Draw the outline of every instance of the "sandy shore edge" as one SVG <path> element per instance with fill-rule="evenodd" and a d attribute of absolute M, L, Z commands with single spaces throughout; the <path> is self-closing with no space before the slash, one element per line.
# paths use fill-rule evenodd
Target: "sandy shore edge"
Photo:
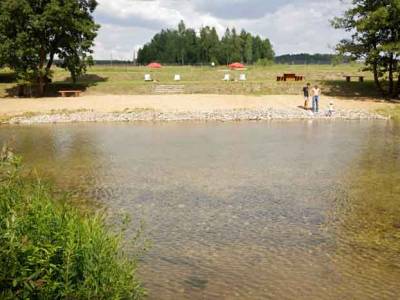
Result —
<path fill-rule="evenodd" d="M 366 101 L 347 99 L 340 99 L 323 96 L 320 102 L 320 112 L 315 114 L 302 108 L 304 100 L 301 96 L 294 95 L 256 96 L 234 95 L 129 95 L 122 96 L 108 95 L 103 96 L 85 96 L 77 98 L 12 99 L 0 99 L 0 122 L 10 124 L 59 123 L 77 122 L 162 121 L 225 121 L 291 119 L 387 119 L 375 112 L 379 109 L 386 108 L 391 104 L 374 101 Z M 328 116 L 328 102 L 334 102 L 335 112 L 332 116 Z"/>

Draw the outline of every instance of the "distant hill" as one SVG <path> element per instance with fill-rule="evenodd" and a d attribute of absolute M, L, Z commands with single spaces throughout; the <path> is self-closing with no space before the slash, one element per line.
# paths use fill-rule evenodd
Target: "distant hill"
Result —
<path fill-rule="evenodd" d="M 301 54 L 288 54 L 284 55 L 276 56 L 274 60 L 276 64 L 298 64 L 302 65 L 311 64 L 331 64 L 337 59 L 337 55 L 327 54 L 308 54 L 305 53 Z M 349 60 L 345 58 L 340 62 L 347 63 L 348 63 Z"/>

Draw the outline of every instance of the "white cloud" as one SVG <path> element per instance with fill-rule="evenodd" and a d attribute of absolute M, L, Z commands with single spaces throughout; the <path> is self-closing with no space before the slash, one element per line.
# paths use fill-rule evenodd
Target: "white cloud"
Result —
<path fill-rule="evenodd" d="M 145 43 L 138 44 L 138 41 L 147 41 L 148 38 L 154 35 L 157 31 L 141 27 L 132 27 L 109 24 L 103 24 L 99 32 L 99 35 L 95 43 L 95 59 L 108 59 L 112 58 L 118 60 L 132 60 L 133 54 L 132 53 Z"/>
<path fill-rule="evenodd" d="M 270 38 L 277 54 L 307 52 L 314 53 L 318 52 L 322 53 L 331 52 L 330 46 L 335 45 L 346 33 L 332 29 L 329 22 L 333 17 L 341 14 L 346 7 L 340 0 L 325 1 L 309 0 L 219 0 L 207 1 L 199 0 L 98 0 L 99 5 L 95 15 L 96 21 L 102 25 L 99 35 L 96 41 L 95 58 L 100 59 L 109 59 L 112 51 L 114 58 L 123 59 L 132 59 L 133 49 L 148 42 L 154 34 L 164 28 L 176 27 L 180 20 L 184 20 L 187 25 L 197 29 L 205 25 L 215 26 L 221 35 L 227 26 L 235 27 L 239 30 L 243 28 L 255 34 Z"/>

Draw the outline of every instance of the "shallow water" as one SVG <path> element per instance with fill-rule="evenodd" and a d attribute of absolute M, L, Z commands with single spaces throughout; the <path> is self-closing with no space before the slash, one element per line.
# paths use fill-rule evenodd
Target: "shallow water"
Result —
<path fill-rule="evenodd" d="M 112 216 L 118 216 L 122 210 L 145 223 L 145 233 L 153 246 L 140 263 L 140 276 L 148 289 L 150 299 L 400 299 L 400 126 L 384 121 L 295 122 L 112 124 L 75 124 L 22 127 L 0 127 L 0 141 L 13 140 L 17 150 L 24 155 L 26 163 L 56 182 L 58 186 L 70 190 L 75 203 L 85 200 L 109 210 Z M 138 222 L 132 222 L 133 232 Z"/>

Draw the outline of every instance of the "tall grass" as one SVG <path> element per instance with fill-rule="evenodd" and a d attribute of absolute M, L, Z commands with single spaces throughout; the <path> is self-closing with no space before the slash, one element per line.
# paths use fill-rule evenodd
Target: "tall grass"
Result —
<path fill-rule="evenodd" d="M 396 121 L 400 121 L 400 106 L 398 103 L 398 105 L 385 108 L 386 109 L 379 109 L 377 112 L 383 115 L 387 116 Z"/>
<path fill-rule="evenodd" d="M 21 174 L 21 160 L 5 148 L 0 155 L 0 299 L 141 299 L 144 295 L 144 291 L 135 274 L 136 270 L 136 263 L 134 259 L 130 259 L 121 249 L 121 236 L 110 232 L 106 227 L 102 216 L 96 215 L 83 215 L 75 209 L 54 199 L 49 188 L 36 179 L 32 180 Z"/>

